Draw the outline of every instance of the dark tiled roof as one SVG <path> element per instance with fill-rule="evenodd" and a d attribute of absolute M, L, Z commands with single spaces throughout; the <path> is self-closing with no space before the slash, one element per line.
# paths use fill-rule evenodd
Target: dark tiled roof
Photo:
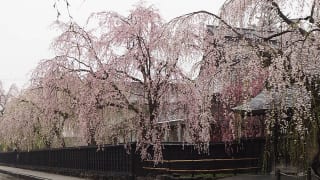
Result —
<path fill-rule="evenodd" d="M 235 107 L 231 110 L 243 112 L 247 112 L 262 111 L 271 109 L 275 104 L 277 106 L 281 104 L 289 108 L 293 106 L 294 102 L 292 101 L 294 100 L 293 93 L 292 89 L 288 89 L 284 92 L 280 93 L 279 92 L 275 93 L 276 92 L 271 93 L 265 90 L 264 90 L 258 94 L 258 95 L 247 102 L 241 105 Z"/>

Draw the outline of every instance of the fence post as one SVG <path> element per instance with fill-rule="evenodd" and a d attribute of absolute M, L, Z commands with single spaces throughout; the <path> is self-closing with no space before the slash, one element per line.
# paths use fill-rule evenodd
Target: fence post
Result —
<path fill-rule="evenodd" d="M 307 180 L 311 180 L 311 168 L 309 167 L 307 171 Z"/>
<path fill-rule="evenodd" d="M 280 169 L 277 169 L 276 172 L 276 179 L 279 180 L 281 179 Z"/>

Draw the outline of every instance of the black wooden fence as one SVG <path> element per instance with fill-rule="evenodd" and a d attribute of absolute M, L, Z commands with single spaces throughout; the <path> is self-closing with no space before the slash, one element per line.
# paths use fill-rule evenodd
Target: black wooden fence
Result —
<path fill-rule="evenodd" d="M 77 147 L 56 149 L 40 150 L 25 152 L 0 152 L 0 163 L 9 165 L 13 165 L 23 167 L 31 167 L 34 169 L 41 169 L 68 170 L 70 171 L 98 173 L 108 176 L 142 176 L 150 174 L 177 173 L 208 173 L 231 172 L 235 173 L 244 171 L 249 172 L 255 172 L 261 170 L 261 160 L 264 148 L 264 139 L 252 139 L 250 140 L 244 140 L 239 143 L 235 143 L 230 145 L 222 143 L 211 144 L 209 148 L 209 154 L 199 153 L 194 145 L 184 145 L 177 143 L 167 143 L 163 145 L 163 161 L 156 165 L 152 160 L 141 161 L 139 154 L 135 153 L 128 153 L 128 150 L 122 145 L 106 145 L 99 149 L 96 147 Z M 131 148 L 134 152 L 136 146 L 132 143 Z"/>

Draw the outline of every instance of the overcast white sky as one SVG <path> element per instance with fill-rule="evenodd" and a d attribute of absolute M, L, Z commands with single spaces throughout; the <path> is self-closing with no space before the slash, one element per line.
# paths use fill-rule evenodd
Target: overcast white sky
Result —
<path fill-rule="evenodd" d="M 56 20 L 57 13 L 53 7 L 54 0 L 35 0 L 29 1 L 13 0 L 1 2 L 0 11 L 0 79 L 7 90 L 10 85 L 14 83 L 20 88 L 25 87 L 29 80 L 31 71 L 35 68 L 38 62 L 42 59 L 54 56 L 49 47 L 52 40 L 58 33 L 49 26 Z M 144 0 L 148 4 L 152 4 L 159 9 L 162 16 L 167 21 L 177 16 L 194 11 L 205 10 L 212 12 L 217 13 L 224 0 Z M 113 10 L 127 16 L 129 10 L 140 0 L 69 0 L 71 5 L 70 10 L 74 20 L 81 24 L 83 24 L 88 16 L 93 12 Z M 65 9 L 61 1 L 59 9 Z M 67 15 L 63 11 L 62 15 Z M 66 19 L 62 17 L 61 20 Z"/>

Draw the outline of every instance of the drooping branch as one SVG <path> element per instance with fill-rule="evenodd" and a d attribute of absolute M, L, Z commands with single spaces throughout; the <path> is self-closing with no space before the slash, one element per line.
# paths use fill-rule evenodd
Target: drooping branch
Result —
<path fill-rule="evenodd" d="M 184 19 L 190 18 L 195 15 L 200 14 L 205 14 L 213 17 L 219 20 L 222 24 L 226 26 L 234 32 L 239 38 L 243 37 L 243 35 L 239 32 L 238 32 L 237 28 L 234 27 L 229 24 L 223 19 L 219 16 L 213 13 L 207 11 L 201 10 L 202 11 L 198 11 L 190 13 L 180 16 L 177 17 L 170 21 L 168 24 L 170 23 L 174 23 L 176 20 L 180 20 L 186 18 Z"/>

